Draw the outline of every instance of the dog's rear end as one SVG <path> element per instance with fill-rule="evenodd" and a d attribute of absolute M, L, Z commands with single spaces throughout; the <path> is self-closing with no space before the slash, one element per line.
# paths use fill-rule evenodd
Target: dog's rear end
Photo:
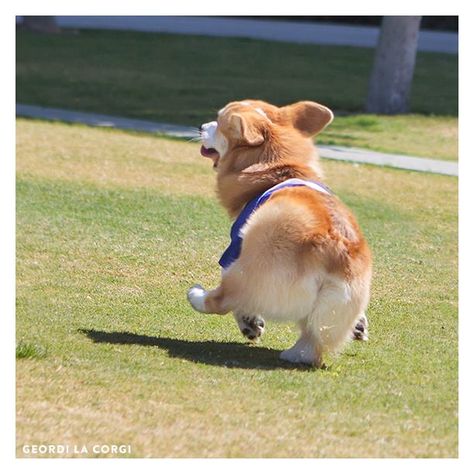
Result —
<path fill-rule="evenodd" d="M 283 353 L 282 358 L 291 362 L 320 365 L 323 352 L 338 350 L 346 340 L 351 339 L 354 326 L 364 313 L 369 297 L 371 273 L 370 254 L 368 247 L 354 223 L 337 221 L 324 211 L 327 207 L 318 202 L 324 198 L 307 189 L 282 191 L 267 204 L 253 214 L 244 230 L 242 250 L 239 258 L 223 275 L 221 285 L 207 295 L 205 312 L 222 314 L 232 311 L 240 317 L 262 315 L 268 319 L 280 321 L 292 320 L 298 323 L 302 332 L 300 339 L 293 348 Z"/>

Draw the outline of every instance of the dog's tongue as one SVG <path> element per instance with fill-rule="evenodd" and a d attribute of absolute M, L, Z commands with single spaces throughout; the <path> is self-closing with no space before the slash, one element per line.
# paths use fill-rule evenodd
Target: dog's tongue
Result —
<path fill-rule="evenodd" d="M 201 148 L 200 152 L 202 156 L 207 157 L 213 159 L 218 158 L 218 151 L 213 148 L 207 148 L 203 146 L 201 146 Z"/>

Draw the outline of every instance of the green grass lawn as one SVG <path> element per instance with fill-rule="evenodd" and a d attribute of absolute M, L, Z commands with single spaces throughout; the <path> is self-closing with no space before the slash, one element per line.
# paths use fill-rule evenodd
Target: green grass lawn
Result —
<path fill-rule="evenodd" d="M 363 48 L 291 44 L 244 39 L 123 32 L 82 30 L 79 34 L 41 35 L 20 31 L 17 36 L 17 102 L 103 113 L 179 124 L 198 125 L 213 118 L 217 110 L 229 101 L 244 98 L 258 98 L 277 104 L 285 104 L 299 100 L 316 100 L 337 111 L 335 123 L 321 137 L 321 142 L 369 148 L 376 150 L 453 160 L 457 159 L 457 121 L 458 61 L 455 55 L 419 53 L 412 90 L 412 115 L 395 117 L 359 115 L 363 109 L 374 53 L 373 49 Z"/>
<path fill-rule="evenodd" d="M 219 280 L 218 257 L 227 244 L 229 221 L 214 196 L 214 176 L 209 161 L 199 157 L 199 145 L 136 134 L 37 121 L 17 120 L 17 454 L 25 443 L 90 444 L 94 443 L 131 444 L 133 457 L 457 457 L 457 178 L 324 161 L 328 184 L 355 212 L 373 250 L 375 262 L 372 300 L 369 308 L 370 342 L 350 344 L 338 358 L 329 358 L 327 370 L 295 368 L 278 360 L 279 351 L 292 345 L 298 335 L 292 326 L 269 323 L 263 340 L 257 345 L 246 344 L 231 316 L 204 315 L 193 312 L 186 300 L 186 289 L 196 282 L 212 288 Z"/>

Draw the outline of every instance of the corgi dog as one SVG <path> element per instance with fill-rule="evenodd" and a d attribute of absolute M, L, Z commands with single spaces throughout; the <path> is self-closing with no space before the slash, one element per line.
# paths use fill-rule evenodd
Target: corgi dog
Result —
<path fill-rule="evenodd" d="M 258 100 L 246 100 L 230 103 L 218 112 L 217 120 L 201 125 L 202 155 L 212 159 L 217 175 L 217 193 L 220 201 L 234 221 L 231 231 L 231 242 L 219 262 L 222 268 L 221 284 L 208 292 L 199 285 L 192 286 L 187 295 L 190 303 L 198 312 L 221 314 L 232 312 L 243 335 L 253 341 L 263 334 L 266 319 L 278 321 L 293 321 L 299 326 L 301 333 L 294 346 L 280 354 L 281 359 L 296 364 L 308 364 L 321 368 L 324 353 L 338 351 L 350 338 L 367 340 L 367 320 L 365 313 L 369 300 L 372 270 L 371 252 L 355 218 L 349 210 L 322 181 L 322 173 L 312 137 L 322 131 L 333 119 L 333 114 L 326 106 L 310 101 L 302 101 L 281 108 Z"/>

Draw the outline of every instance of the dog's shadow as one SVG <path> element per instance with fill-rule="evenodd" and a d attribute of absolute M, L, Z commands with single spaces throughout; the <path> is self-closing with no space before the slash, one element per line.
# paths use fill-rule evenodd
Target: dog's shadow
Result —
<path fill-rule="evenodd" d="M 282 369 L 313 370 L 308 366 L 290 364 L 278 358 L 280 351 L 247 343 L 209 341 L 188 341 L 163 337 L 141 335 L 128 332 L 108 332 L 91 329 L 79 329 L 79 332 L 85 335 L 95 343 L 102 343 L 132 345 L 151 346 L 167 350 L 169 356 L 188 360 L 193 362 L 232 368 L 259 369 L 267 370 Z"/>

